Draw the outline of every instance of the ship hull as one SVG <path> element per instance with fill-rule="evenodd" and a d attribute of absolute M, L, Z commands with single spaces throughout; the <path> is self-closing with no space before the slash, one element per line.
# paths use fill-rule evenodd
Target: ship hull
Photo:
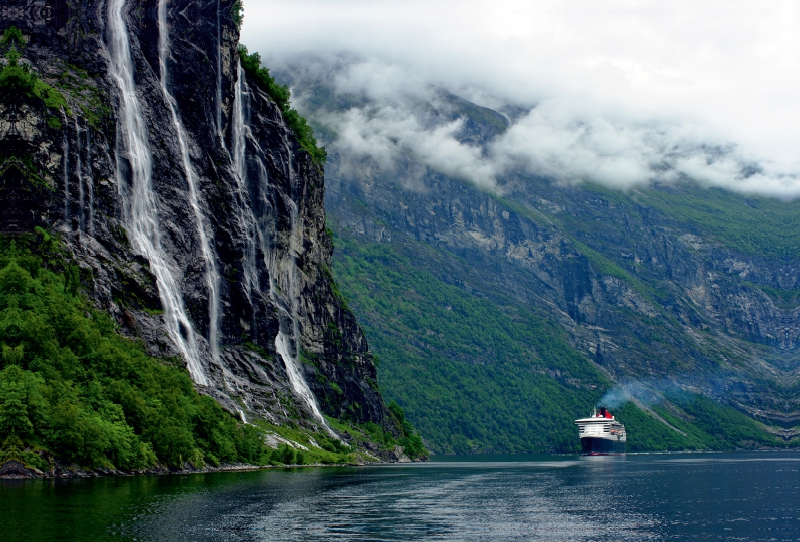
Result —
<path fill-rule="evenodd" d="M 584 454 L 591 455 L 611 455 L 624 454 L 625 450 L 626 442 L 621 440 L 590 437 L 581 438 L 582 450 Z"/>

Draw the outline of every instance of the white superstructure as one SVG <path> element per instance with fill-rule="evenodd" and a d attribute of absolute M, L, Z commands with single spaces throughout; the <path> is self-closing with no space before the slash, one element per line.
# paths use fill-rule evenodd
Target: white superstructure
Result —
<path fill-rule="evenodd" d="M 617 421 L 605 407 L 601 407 L 599 412 L 595 409 L 590 417 L 574 420 L 578 428 L 583 452 L 592 455 L 600 455 L 612 453 L 624 453 L 627 437 L 624 425 Z"/>

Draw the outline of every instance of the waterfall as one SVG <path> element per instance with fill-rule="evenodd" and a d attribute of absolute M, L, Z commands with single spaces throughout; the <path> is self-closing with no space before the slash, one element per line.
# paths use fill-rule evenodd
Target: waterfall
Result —
<path fill-rule="evenodd" d="M 250 133 L 247 125 L 248 97 L 244 83 L 244 72 L 238 64 L 234 98 L 235 103 L 232 117 L 233 160 L 239 196 L 244 204 L 249 200 L 249 190 L 247 185 L 246 140 Z M 251 207 L 244 205 L 238 214 L 239 224 L 246 236 L 246 245 L 243 265 L 245 277 L 245 285 L 249 300 L 253 304 L 253 293 L 259 290 L 259 284 L 256 259 L 257 255 L 255 226 L 256 220 Z"/>
<path fill-rule="evenodd" d="M 69 210 L 69 198 L 70 194 L 69 187 L 69 170 L 68 166 L 69 158 L 69 137 L 68 130 L 69 124 L 65 113 L 62 108 L 61 112 L 64 122 L 64 135 L 63 139 L 64 161 L 64 168 L 63 173 L 65 202 L 64 205 L 64 220 L 68 223 L 70 215 Z"/>
<path fill-rule="evenodd" d="M 216 118 L 217 130 L 224 148 L 224 138 L 222 134 L 221 116 L 222 100 L 222 66 L 221 57 L 222 53 L 221 36 L 220 5 L 220 0 L 217 0 L 216 5 L 217 27 L 217 53 L 216 57 L 217 63 L 216 77 L 217 75 L 216 100 Z"/>
<path fill-rule="evenodd" d="M 79 205 L 78 209 L 79 215 L 79 230 L 84 232 L 85 228 L 84 194 L 83 185 L 83 178 L 81 158 L 81 135 L 79 123 L 77 117 L 75 117 L 76 145 L 76 163 L 75 167 L 79 196 Z"/>
<path fill-rule="evenodd" d="M 299 369 L 301 348 L 302 344 L 297 312 L 298 294 L 296 286 L 297 278 L 297 257 L 300 247 L 298 240 L 298 229 L 301 230 L 297 205 L 290 195 L 283 195 L 290 210 L 290 234 L 289 239 L 290 265 L 287 275 L 288 286 L 287 299 L 289 305 L 288 309 L 292 328 L 292 340 L 294 347 L 293 357 L 287 347 L 280 353 L 286 367 L 293 387 L 307 402 L 315 415 L 322 423 L 325 429 L 334 437 L 339 438 L 328 425 L 322 416 L 313 394 L 309 388 Z M 295 183 L 292 161 L 292 149 L 288 141 L 284 136 L 284 144 L 287 155 L 286 169 L 290 187 L 294 187 Z M 276 346 L 281 337 L 286 344 L 285 337 L 282 332 L 276 340 Z M 265 189 L 266 187 L 266 168 L 263 169 Z M 271 284 L 271 293 L 275 290 Z"/>
<path fill-rule="evenodd" d="M 147 133 L 133 79 L 133 65 L 127 29 L 123 17 L 124 0 L 108 0 L 108 33 L 111 76 L 116 80 L 119 90 L 119 100 L 118 143 L 122 138 L 131 172 L 130 195 L 122 188 L 124 184 L 119 167 L 119 152 L 117 156 L 117 183 L 125 205 L 126 225 L 134 249 L 140 253 L 149 261 L 151 270 L 156 277 L 159 293 L 164 310 L 164 322 L 170 336 L 187 361 L 187 367 L 194 381 L 200 385 L 209 385 L 196 344 L 194 331 L 187 317 L 178 285 L 167 265 L 160 240 L 160 232 L 152 184 L 152 160 Z"/>
<path fill-rule="evenodd" d="M 299 248 L 296 241 L 296 227 L 298 220 L 297 205 L 288 197 L 288 206 L 292 209 L 290 241 L 291 263 L 288 275 L 288 290 L 285 301 L 281 300 L 274 282 L 278 263 L 271 245 L 269 226 L 273 218 L 271 214 L 273 206 L 268 197 L 269 191 L 267 171 L 262 158 L 263 151 L 249 129 L 247 113 L 249 95 L 244 79 L 244 72 L 239 64 L 235 92 L 235 99 L 232 122 L 233 160 L 240 195 L 245 202 L 249 189 L 246 148 L 248 141 L 257 149 L 253 157 L 258 171 L 257 201 L 253 202 L 256 210 L 248 209 L 245 222 L 256 226 L 256 232 L 246 228 L 248 236 L 248 252 L 256 253 L 256 233 L 265 264 L 269 272 L 269 297 L 279 310 L 279 332 L 275 340 L 275 347 L 285 366 L 290 384 L 295 392 L 306 404 L 323 429 L 333 436 L 339 438 L 326 421 L 319 408 L 315 397 L 304 378 L 300 369 L 298 358 L 301 350 L 295 286 L 296 282 L 296 255 Z M 254 259 L 251 267 L 245 262 L 246 274 L 254 276 L 249 282 L 254 291 L 260 290 Z M 289 162 L 288 174 L 293 184 L 292 170 Z M 292 322 L 288 335 L 286 321 Z"/>
<path fill-rule="evenodd" d="M 87 184 L 89 191 L 88 200 L 89 198 L 89 218 L 88 231 L 89 235 L 94 235 L 94 185 L 93 162 L 92 143 L 90 126 L 87 124 L 86 132 L 87 154 Z"/>
<path fill-rule="evenodd" d="M 285 365 L 291 386 L 296 393 L 300 395 L 325 430 L 334 437 L 339 438 L 329 426 L 320 411 L 315 398 L 300 371 L 296 360 L 291 351 L 290 346 L 285 334 L 281 330 L 278 334 L 275 341 L 276 352 L 280 355 Z"/>
<path fill-rule="evenodd" d="M 287 275 L 288 286 L 287 299 L 289 306 L 287 311 L 292 326 L 291 337 L 294 349 L 294 356 L 290 351 L 288 342 L 281 325 L 281 331 L 276 339 L 276 349 L 282 358 L 294 390 L 304 398 L 314 414 L 332 436 L 339 438 L 328 425 L 320 411 L 315 397 L 309 388 L 299 369 L 300 363 L 299 359 L 302 345 L 297 312 L 298 294 L 296 286 L 297 278 L 297 271 L 296 256 L 299 250 L 297 239 L 298 214 L 297 205 L 291 198 L 287 197 L 288 205 L 291 210 L 290 235 L 289 239 L 290 265 Z M 283 348 L 278 350 L 278 342 L 281 341 Z M 270 293 L 275 292 L 271 282 Z M 291 161 L 288 165 L 290 173 L 291 171 Z M 291 172 L 289 181 L 293 181 Z M 292 151 L 287 145 L 287 151 Z"/>
<path fill-rule="evenodd" d="M 291 228 L 289 240 L 290 264 L 287 275 L 288 286 L 286 295 L 288 306 L 285 310 L 288 314 L 291 325 L 291 339 L 294 350 L 293 355 L 281 321 L 280 331 L 276 340 L 276 350 L 283 360 L 293 389 L 305 400 L 315 416 L 322 424 L 325 430 L 336 438 L 340 437 L 330 428 L 320 411 L 315 397 L 309 388 L 300 370 L 300 356 L 302 344 L 297 312 L 298 294 L 296 286 L 297 278 L 297 271 L 296 256 L 299 250 L 297 239 L 298 212 L 296 203 L 287 196 L 287 203 L 291 210 Z M 277 300 L 271 277 L 270 282 L 270 293 L 275 301 Z M 290 180 L 292 176 L 290 172 Z"/>
<path fill-rule="evenodd" d="M 232 120 L 233 160 L 234 168 L 240 181 L 244 180 L 246 172 L 246 136 L 249 131 L 246 123 L 248 119 L 245 112 L 249 106 L 246 102 L 247 96 L 244 85 L 244 71 L 239 63 L 237 66 L 237 77 L 235 85 L 233 118 Z"/>
<path fill-rule="evenodd" d="M 167 57 L 169 46 L 169 29 L 167 21 L 167 0 L 159 0 L 158 7 L 159 41 L 159 60 L 162 91 L 170 108 L 173 125 L 176 131 L 181 154 L 182 162 L 189 190 L 189 200 L 193 210 L 206 269 L 206 280 L 209 291 L 209 343 L 213 360 L 219 360 L 220 330 L 220 321 L 219 276 L 216 264 L 216 259 L 211 247 L 210 240 L 211 234 L 200 206 L 198 195 L 196 174 L 192 165 L 187 142 L 188 136 L 178 114 L 178 109 L 176 101 L 168 88 L 168 78 Z"/>

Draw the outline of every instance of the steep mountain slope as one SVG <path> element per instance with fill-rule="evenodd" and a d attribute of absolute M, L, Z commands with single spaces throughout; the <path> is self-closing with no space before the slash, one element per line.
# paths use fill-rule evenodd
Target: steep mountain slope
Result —
<path fill-rule="evenodd" d="M 318 125 L 328 147 L 326 207 L 338 240 L 334 271 L 382 361 L 379 375 L 386 394 L 399 400 L 437 451 L 531 451 L 573 449 L 567 425 L 611 389 L 605 403 L 634 399 L 625 409 L 642 448 L 795 445 L 798 415 L 796 335 L 798 320 L 796 288 L 799 245 L 793 230 L 798 205 L 700 187 L 689 179 L 620 191 L 585 182 L 566 184 L 518 170 L 499 176 L 496 185 L 481 182 L 481 172 L 458 170 L 481 164 L 477 157 L 523 113 L 506 105 L 504 115 L 468 102 L 441 89 L 420 89 L 386 105 L 347 72 L 354 59 L 303 59 L 276 72 L 301 96 L 302 111 Z M 458 150 L 436 161 L 427 147 L 444 133 Z M 365 132 L 384 136 L 385 147 L 358 138 Z M 394 121 L 394 131 L 378 127 Z"/>
<path fill-rule="evenodd" d="M 111 315 L 122 333 L 141 342 L 151 357 L 182 360 L 198 390 L 213 397 L 238 418 L 337 436 L 325 415 L 371 426 L 388 443 L 403 435 L 402 416 L 391 413 L 379 394 L 371 352 L 353 315 L 343 303 L 330 274 L 332 243 L 325 226 L 323 167 L 303 147 L 285 112 L 262 84 L 250 82 L 239 62 L 237 1 L 79 1 L 74 3 L 3 0 L 1 108 L 0 233 L 35 243 L 34 229 L 57 234 L 64 248 L 64 269 L 80 269 L 78 279 L 94 307 Z M 2 347 L 17 348 L 16 337 L 6 336 Z"/>

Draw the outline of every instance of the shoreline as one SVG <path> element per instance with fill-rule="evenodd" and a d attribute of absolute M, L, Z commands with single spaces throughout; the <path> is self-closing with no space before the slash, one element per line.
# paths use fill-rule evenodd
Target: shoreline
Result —
<path fill-rule="evenodd" d="M 320 463 L 277 465 L 224 464 L 217 467 L 210 466 L 199 468 L 189 466 L 182 468 L 171 468 L 161 465 L 152 468 L 135 471 L 123 471 L 115 469 L 86 469 L 76 466 L 58 466 L 50 472 L 44 472 L 33 467 L 27 467 L 22 463 L 16 460 L 10 460 L 0 465 L 0 480 L 44 480 L 67 479 L 82 479 L 110 477 L 160 476 L 198 474 L 225 472 L 241 472 L 272 469 L 338 467 L 354 467 L 376 465 L 389 465 L 397 462 L 378 461 L 371 463 L 338 463 L 326 464 Z"/>
<path fill-rule="evenodd" d="M 471 462 L 478 463 L 491 462 L 493 456 L 495 463 L 500 456 L 513 463 L 514 456 L 524 457 L 537 456 L 541 458 L 550 457 L 556 458 L 585 457 L 579 453 L 568 454 L 562 453 L 551 454 L 488 454 L 462 455 L 452 454 L 432 455 L 427 460 L 397 461 L 382 461 L 351 463 L 317 463 L 278 465 L 224 464 L 216 467 L 210 466 L 199 468 L 188 465 L 182 468 L 167 467 L 163 465 L 136 471 L 125 471 L 114 469 L 87 469 L 73 465 L 69 466 L 58 465 L 47 473 L 33 467 L 27 467 L 18 460 L 10 460 L 0 465 L 0 481 L 9 480 L 38 480 L 81 479 L 109 477 L 158 476 L 199 474 L 225 472 L 242 472 L 272 469 L 326 468 L 407 465 L 430 463 L 467 463 Z M 763 448 L 759 449 L 644 451 L 630 452 L 612 457 L 655 455 L 721 454 L 740 452 L 800 452 L 799 448 Z M 467 459 L 474 458 L 473 462 Z"/>

